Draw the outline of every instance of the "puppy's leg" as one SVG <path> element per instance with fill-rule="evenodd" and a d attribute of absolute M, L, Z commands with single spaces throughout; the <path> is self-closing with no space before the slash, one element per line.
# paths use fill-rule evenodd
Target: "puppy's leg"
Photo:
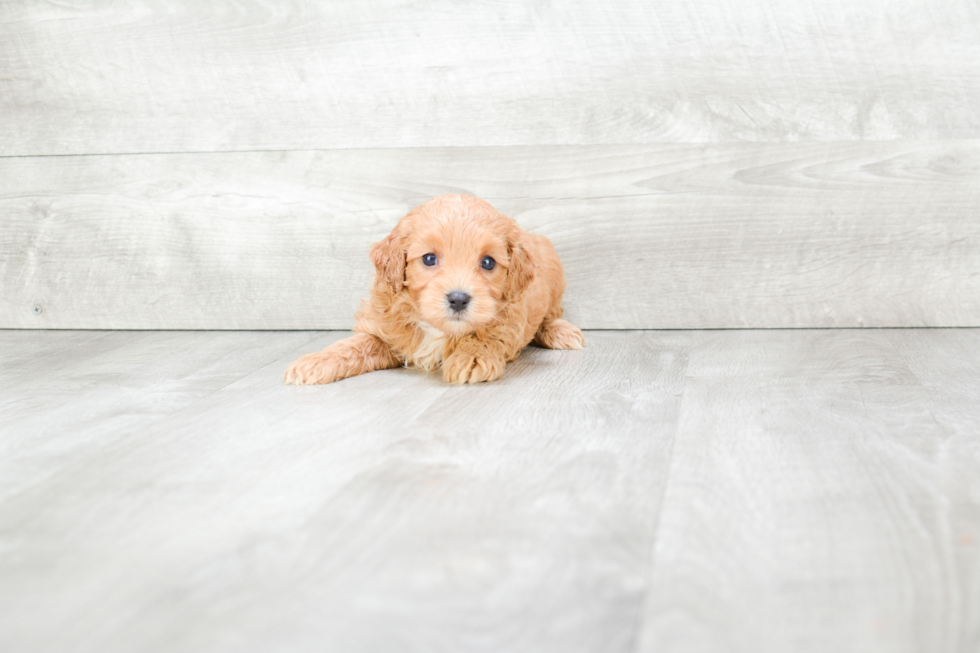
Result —
<path fill-rule="evenodd" d="M 582 349 L 585 345 L 584 335 L 579 329 L 563 319 L 556 319 L 543 321 L 534 338 L 534 343 L 542 347 L 553 349 Z"/>
<path fill-rule="evenodd" d="M 303 385 L 323 384 L 377 370 L 396 367 L 401 363 L 388 345 L 374 336 L 360 333 L 334 343 L 322 351 L 305 355 L 290 364 L 284 375 L 285 384 Z"/>
<path fill-rule="evenodd" d="M 505 345 L 501 342 L 470 335 L 458 341 L 452 352 L 447 355 L 442 365 L 444 381 L 455 384 L 476 383 L 496 380 L 502 375 L 506 362 Z"/>

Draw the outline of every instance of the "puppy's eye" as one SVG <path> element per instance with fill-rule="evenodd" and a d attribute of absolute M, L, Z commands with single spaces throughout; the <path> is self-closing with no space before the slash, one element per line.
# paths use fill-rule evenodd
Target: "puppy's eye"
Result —
<path fill-rule="evenodd" d="M 433 266 L 437 263 L 437 258 L 435 254 L 431 253 L 428 253 L 422 256 L 422 261 L 424 265 L 429 266 Z"/>
<path fill-rule="evenodd" d="M 485 256 L 481 262 L 481 266 L 483 269 L 488 271 L 493 270 L 496 264 L 495 260 L 489 256 Z"/>

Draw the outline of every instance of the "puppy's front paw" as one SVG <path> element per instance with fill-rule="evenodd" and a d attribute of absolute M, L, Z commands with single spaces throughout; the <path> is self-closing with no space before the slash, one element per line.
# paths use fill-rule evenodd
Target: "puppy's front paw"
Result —
<path fill-rule="evenodd" d="M 474 383 L 496 380 L 502 375 L 505 365 L 503 360 L 474 355 L 463 352 L 456 352 L 448 357 L 443 364 L 443 375 L 446 382 L 457 384 Z"/>
<path fill-rule="evenodd" d="M 302 385 L 326 384 L 343 378 L 342 372 L 343 362 L 339 357 L 325 352 L 316 352 L 301 357 L 289 365 L 284 375 L 285 384 Z"/>

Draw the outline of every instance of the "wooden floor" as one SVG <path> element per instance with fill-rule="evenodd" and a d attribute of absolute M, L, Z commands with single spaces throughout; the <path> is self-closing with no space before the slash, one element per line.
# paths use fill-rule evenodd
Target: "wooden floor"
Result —
<path fill-rule="evenodd" d="M 319 387 L 285 387 L 279 380 L 288 361 L 346 335 L 338 332 L 168 332 L 0 331 L 0 650 L 12 652 L 528 651 L 949 652 L 976 653 L 980 641 L 980 329 L 588 332 L 589 348 L 578 353 L 528 349 L 497 383 L 472 387 L 446 387 L 437 376 L 402 368 Z"/>

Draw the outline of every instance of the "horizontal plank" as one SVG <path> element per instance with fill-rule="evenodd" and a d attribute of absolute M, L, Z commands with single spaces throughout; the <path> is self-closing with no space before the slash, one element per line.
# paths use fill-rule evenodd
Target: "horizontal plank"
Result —
<path fill-rule="evenodd" d="M 101 2 L 87 0 L 69 3 L 1 3 L 0 14 L 0 155 L 17 155 L 349 148 L 747 141 L 762 142 L 980 138 L 980 5 L 962 0 L 933 4 L 922 0 L 815 1 L 725 0 L 695 3 L 684 0 L 603 2 L 584 0 L 556 3 L 492 2 L 421 3 L 410 0 L 382 0 L 358 3 L 250 0 Z"/>
<path fill-rule="evenodd" d="M 528 229 L 553 239 L 570 278 L 565 302 L 568 318 L 583 328 L 678 328 L 980 325 L 980 142 L 916 142 L 898 143 L 579 146 L 39 157 L 0 159 L 0 328 L 349 329 L 359 298 L 365 295 L 373 271 L 365 253 L 407 210 L 433 195 L 459 191 L 485 197 Z"/>

